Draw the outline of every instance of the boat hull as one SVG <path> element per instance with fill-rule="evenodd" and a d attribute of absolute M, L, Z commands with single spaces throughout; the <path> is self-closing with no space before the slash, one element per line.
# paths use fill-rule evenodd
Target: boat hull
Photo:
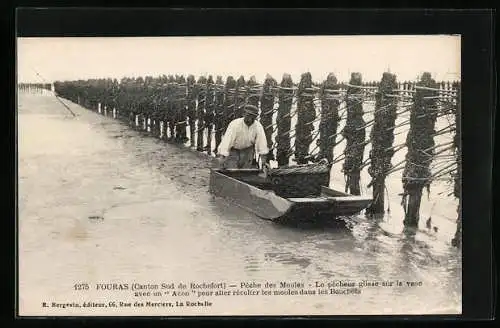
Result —
<path fill-rule="evenodd" d="M 271 183 L 264 178 L 259 176 L 260 171 L 256 169 L 228 170 L 212 169 L 210 173 L 210 191 L 213 195 L 227 199 L 250 212 L 254 213 L 261 218 L 275 221 L 286 220 L 315 220 L 319 217 L 329 217 L 334 218 L 355 215 L 369 206 L 372 202 L 372 198 L 361 196 L 354 196 L 331 189 L 325 186 L 321 186 L 321 194 L 314 196 L 302 197 L 282 197 L 276 194 Z"/>
<path fill-rule="evenodd" d="M 289 212 L 293 204 L 289 201 L 276 195 L 273 191 L 260 189 L 252 185 L 241 181 L 235 178 L 222 173 L 218 170 L 212 169 L 210 175 L 210 192 L 216 196 L 231 200 L 239 206 L 251 212 L 264 219 L 273 220 L 280 218 Z M 248 170 L 248 174 L 257 173 L 258 175 L 258 170 Z"/>

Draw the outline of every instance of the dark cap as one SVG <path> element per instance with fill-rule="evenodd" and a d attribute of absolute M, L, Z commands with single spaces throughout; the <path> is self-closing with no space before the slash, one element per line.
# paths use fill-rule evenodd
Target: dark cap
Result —
<path fill-rule="evenodd" d="M 259 113 L 259 109 L 255 106 L 251 105 L 248 105 L 248 104 L 244 106 L 244 113 L 250 114 L 255 116 L 257 117 Z"/>

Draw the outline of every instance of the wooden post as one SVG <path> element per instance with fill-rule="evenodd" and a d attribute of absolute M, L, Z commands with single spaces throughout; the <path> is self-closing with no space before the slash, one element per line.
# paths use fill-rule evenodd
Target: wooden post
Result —
<path fill-rule="evenodd" d="M 216 80 L 215 93 L 214 113 L 215 117 L 214 116 L 215 130 L 215 146 L 213 150 L 216 155 L 218 151 L 217 149 L 221 141 L 222 136 L 225 129 L 224 124 L 224 83 L 221 76 L 217 76 Z"/>
<path fill-rule="evenodd" d="M 178 109 L 177 94 L 176 96 L 177 90 L 177 76 L 169 75 L 167 90 L 168 94 L 167 99 L 168 125 L 169 135 L 168 140 L 175 142 L 177 141 L 177 131 Z"/>
<path fill-rule="evenodd" d="M 171 114 L 170 127 L 171 131 L 170 140 L 177 143 L 179 142 L 179 99 L 178 92 L 179 76 L 176 75 L 171 77 L 174 79 L 170 83 L 170 106 Z"/>
<path fill-rule="evenodd" d="M 355 86 L 361 86 L 362 82 L 362 78 L 360 73 L 352 73 L 349 84 L 354 86 L 347 87 L 347 95 L 346 104 L 347 115 L 346 124 L 343 130 L 343 135 L 346 140 L 345 155 L 345 161 L 343 167 L 343 171 L 346 178 L 346 191 L 354 195 L 360 195 L 360 175 L 364 152 L 365 144 L 365 123 L 363 119 L 363 100 L 362 89 Z"/>
<path fill-rule="evenodd" d="M 267 141 L 267 145 L 270 151 L 267 157 L 268 164 L 270 160 L 274 160 L 273 142 L 272 137 L 274 131 L 273 120 L 275 95 L 273 90 L 277 85 L 277 81 L 268 74 L 265 79 L 262 91 L 261 98 L 261 106 L 260 123 L 263 125 L 266 136 Z"/>
<path fill-rule="evenodd" d="M 336 140 L 337 131 L 340 118 L 338 112 L 338 108 L 340 103 L 339 94 L 335 91 L 339 91 L 339 86 L 337 83 L 337 79 L 333 73 L 330 73 L 322 85 L 320 90 L 321 108 L 321 119 L 319 127 L 320 132 L 319 145 L 320 148 L 319 153 L 319 158 L 326 158 L 331 164 L 333 160 L 333 153 Z"/>
<path fill-rule="evenodd" d="M 124 100 L 122 94 L 122 89 L 123 87 L 121 81 L 117 81 L 115 86 L 114 101 L 114 105 L 116 109 L 115 112 L 116 119 L 121 120 L 122 120 L 123 116 L 123 108 Z"/>
<path fill-rule="evenodd" d="M 454 145 L 456 153 L 457 171 L 454 181 L 454 195 L 458 200 L 459 204 L 458 207 L 457 226 L 456 230 L 455 235 L 451 242 L 453 246 L 457 247 L 461 247 L 462 233 L 462 199 L 461 195 L 462 167 L 462 157 L 461 134 L 461 86 L 459 82 L 455 82 L 454 88 L 457 92 L 456 98 L 455 115 L 455 123 L 456 127 L 454 139 Z"/>
<path fill-rule="evenodd" d="M 142 123 L 141 128 L 142 130 L 147 132 L 148 126 L 147 127 L 148 119 L 148 113 L 149 109 L 148 107 L 149 89 L 148 87 L 147 80 L 143 79 L 142 82 L 142 91 L 140 99 L 139 99 Z"/>
<path fill-rule="evenodd" d="M 314 130 L 313 122 L 316 117 L 315 107 L 313 102 L 314 94 L 312 91 L 312 79 L 311 75 L 309 72 L 302 74 L 300 83 L 299 83 L 297 95 L 297 119 L 296 128 L 295 151 L 295 159 L 298 164 L 308 164 L 308 158 L 310 145 L 313 141 L 312 134 Z"/>
<path fill-rule="evenodd" d="M 206 102 L 206 86 L 207 80 L 205 76 L 200 76 L 197 83 L 198 91 L 197 96 L 198 94 L 197 108 L 196 112 L 197 124 L 197 140 L 196 147 L 197 145 L 197 151 L 203 152 L 203 134 L 205 126 L 204 125 L 205 108 Z"/>
<path fill-rule="evenodd" d="M 109 95 L 108 80 L 103 79 L 100 84 L 99 89 L 102 112 L 103 116 L 107 117 L 108 111 L 108 99 Z"/>
<path fill-rule="evenodd" d="M 136 124 L 136 114 L 137 110 L 136 109 L 137 87 L 134 80 L 130 80 L 129 83 L 127 93 L 128 97 L 129 119 L 129 125 L 130 125 L 135 128 Z"/>
<path fill-rule="evenodd" d="M 204 119 L 204 125 L 206 129 L 207 133 L 207 143 L 204 148 L 207 152 L 208 155 L 210 155 L 212 151 L 212 136 L 214 124 L 215 110 L 214 100 L 215 94 L 214 81 L 212 75 L 209 75 L 207 80 L 206 103 Z"/>
<path fill-rule="evenodd" d="M 145 132 L 152 132 L 152 121 L 154 106 L 154 93 L 153 78 L 150 76 L 146 76 L 144 82 L 143 108 L 144 118 L 145 122 L 144 127 Z"/>
<path fill-rule="evenodd" d="M 152 112 L 151 116 L 152 122 L 152 132 L 153 136 L 160 138 L 161 134 L 160 125 L 160 120 L 159 122 L 160 116 L 159 106 L 160 96 L 160 89 L 159 82 L 156 78 L 153 83 L 152 90 Z"/>
<path fill-rule="evenodd" d="M 189 135 L 190 146 L 193 147 L 195 146 L 196 116 L 196 98 L 197 96 L 195 86 L 196 81 L 194 75 L 189 75 L 187 78 L 187 114 L 189 118 L 189 123 L 190 137 Z"/>
<path fill-rule="evenodd" d="M 371 131 L 370 138 L 372 144 L 372 148 L 370 152 L 370 166 L 367 171 L 373 179 L 367 187 L 373 186 L 373 204 L 366 210 L 367 214 L 381 214 L 385 212 L 385 199 L 384 195 L 385 185 L 385 180 L 391 167 L 391 161 L 394 154 L 393 144 L 394 140 L 394 128 L 397 115 L 397 98 L 391 97 L 387 97 L 388 94 L 393 94 L 392 90 L 397 87 L 396 76 L 388 72 L 384 73 L 376 95 L 375 111 L 374 116 L 374 124 Z"/>
<path fill-rule="evenodd" d="M 142 102 L 144 89 L 143 88 L 143 82 L 142 77 L 140 77 L 135 80 L 135 87 L 134 108 L 134 113 L 136 117 L 136 129 L 141 130 L 143 125 L 142 120 Z"/>
<path fill-rule="evenodd" d="M 186 126 L 187 128 L 187 111 L 186 106 L 187 102 L 186 95 L 186 81 L 183 75 L 182 75 L 177 78 L 177 82 L 176 89 L 174 97 L 175 101 L 176 125 L 176 141 L 179 143 L 184 143 L 188 140 L 187 135 Z"/>
<path fill-rule="evenodd" d="M 151 84 L 152 80 L 152 76 L 145 76 L 143 84 L 144 91 L 142 97 L 142 113 L 144 119 L 143 128 L 144 132 L 149 132 L 151 125 L 151 118 L 153 107 L 153 87 Z"/>
<path fill-rule="evenodd" d="M 404 190 L 403 201 L 405 212 L 405 218 L 404 222 L 405 226 L 414 227 L 418 227 L 419 219 L 419 212 L 422 193 L 424 187 L 430 188 L 431 178 L 430 166 L 434 152 L 431 148 L 435 146 L 433 138 L 434 128 L 437 115 L 435 98 L 427 99 L 423 97 L 435 96 L 438 92 L 431 90 L 426 90 L 417 88 L 414 97 L 414 103 L 411 109 L 410 122 L 410 129 L 407 136 L 406 143 L 408 151 L 402 180 Z M 417 87 L 437 88 L 437 83 L 432 79 L 431 74 L 426 72 L 422 75 L 421 80 L 417 83 Z"/>
<path fill-rule="evenodd" d="M 291 119 L 291 110 L 293 99 L 293 82 L 291 77 L 289 74 L 285 73 L 282 78 L 279 91 L 279 103 L 277 121 L 277 157 L 278 165 L 280 166 L 289 165 L 290 150 L 290 141 Z"/>
<path fill-rule="evenodd" d="M 230 122 L 236 118 L 235 105 L 236 80 L 231 76 L 227 76 L 224 90 L 224 94 L 225 98 L 223 108 L 223 120 L 222 135 L 224 134 Z"/>
<path fill-rule="evenodd" d="M 168 79 L 164 74 L 159 80 L 157 90 L 157 109 L 159 137 L 162 140 L 167 140 L 167 132 L 169 108 L 168 98 L 169 94 L 168 85 Z"/>
<path fill-rule="evenodd" d="M 175 86 L 175 77 L 172 75 L 168 75 L 168 81 L 166 91 L 166 119 L 167 123 L 165 127 L 165 132 L 166 140 L 173 140 L 175 137 L 175 110 L 174 106 L 175 92 L 176 87 Z"/>
<path fill-rule="evenodd" d="M 245 80 L 243 76 L 240 76 L 236 82 L 235 106 L 234 111 L 235 109 L 235 118 L 239 118 L 243 116 L 243 107 L 246 99 L 245 98 L 246 91 L 245 90 Z"/>
<path fill-rule="evenodd" d="M 118 115 L 117 108 L 118 108 L 118 104 L 119 86 L 118 81 L 115 79 L 113 79 L 111 87 L 111 98 L 110 102 L 112 107 L 113 113 L 113 118 L 116 119 Z"/>
<path fill-rule="evenodd" d="M 257 84 L 257 82 L 254 76 L 251 76 L 247 83 L 246 101 L 244 101 L 248 104 L 255 106 L 259 109 L 260 96 L 261 92 L 258 90 L 256 90 Z"/>
<path fill-rule="evenodd" d="M 135 128 L 136 114 L 137 111 L 136 108 L 137 87 L 134 79 L 130 79 L 128 83 L 128 90 L 126 90 L 127 94 L 127 100 L 129 112 L 128 113 L 129 121 L 129 125 Z"/>

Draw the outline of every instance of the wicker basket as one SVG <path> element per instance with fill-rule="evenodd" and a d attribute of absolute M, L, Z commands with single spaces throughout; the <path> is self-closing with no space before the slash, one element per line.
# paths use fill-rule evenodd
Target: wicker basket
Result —
<path fill-rule="evenodd" d="M 307 165 L 302 165 L 282 167 L 275 169 L 271 169 L 268 173 L 268 178 L 271 182 L 274 190 L 276 194 L 282 197 L 315 197 L 320 195 L 321 191 L 321 186 L 328 186 L 329 184 L 330 172 L 331 164 L 309 164 Z"/>

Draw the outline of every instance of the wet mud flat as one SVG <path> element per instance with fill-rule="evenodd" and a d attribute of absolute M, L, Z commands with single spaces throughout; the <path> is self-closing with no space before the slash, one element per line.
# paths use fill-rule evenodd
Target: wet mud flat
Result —
<path fill-rule="evenodd" d="M 19 153 L 18 181 L 19 189 L 19 258 L 20 306 L 37 313 L 41 299 L 63 300 L 76 298 L 72 286 L 77 282 L 87 281 L 91 283 L 130 281 L 154 282 L 169 281 L 223 281 L 237 283 L 244 281 L 284 281 L 381 280 L 394 279 L 423 282 L 420 288 L 382 289 L 366 289 L 361 296 L 324 298 L 273 297 L 269 299 L 247 298 L 241 303 L 231 298 L 221 299 L 212 311 L 220 314 L 241 312 L 266 314 L 304 311 L 319 314 L 363 313 L 368 314 L 399 313 L 459 313 L 461 309 L 461 254 L 432 231 L 420 230 L 407 234 L 398 228 L 402 219 L 396 213 L 377 221 L 358 216 L 342 227 L 283 225 L 262 220 L 224 201 L 212 198 L 208 191 L 210 157 L 146 136 L 111 118 L 102 116 L 71 103 L 65 102 L 78 115 L 74 118 L 55 98 L 25 95 L 19 99 L 18 119 Z"/>

